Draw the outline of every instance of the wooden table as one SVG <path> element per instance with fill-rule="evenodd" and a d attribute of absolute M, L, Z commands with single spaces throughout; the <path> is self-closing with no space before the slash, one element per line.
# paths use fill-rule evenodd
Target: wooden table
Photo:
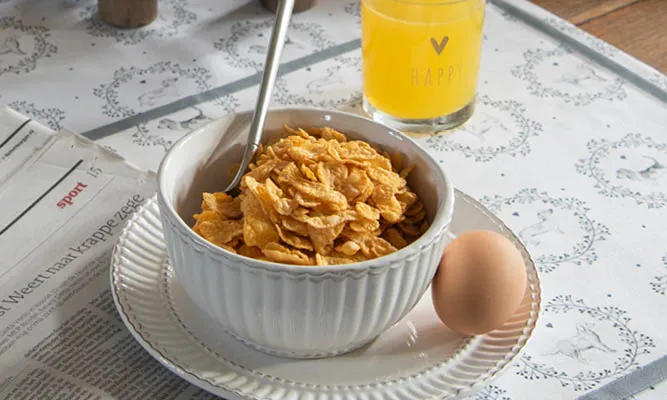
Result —
<path fill-rule="evenodd" d="M 667 75 L 667 0 L 531 0 L 536 4 L 571 22 L 586 31 L 602 39 L 659 70 Z"/>

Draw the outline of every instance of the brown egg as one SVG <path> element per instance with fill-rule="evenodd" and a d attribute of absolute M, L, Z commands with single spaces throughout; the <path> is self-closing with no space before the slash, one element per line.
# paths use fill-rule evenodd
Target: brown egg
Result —
<path fill-rule="evenodd" d="M 468 232 L 457 237 L 447 246 L 437 272 L 432 282 L 432 297 L 435 310 L 440 319 L 452 330 L 464 334 L 474 335 L 486 333 L 501 327 L 513 314 L 521 303 L 525 293 L 527 277 L 525 264 L 522 255 L 512 242 L 499 233 L 479 230 Z"/>

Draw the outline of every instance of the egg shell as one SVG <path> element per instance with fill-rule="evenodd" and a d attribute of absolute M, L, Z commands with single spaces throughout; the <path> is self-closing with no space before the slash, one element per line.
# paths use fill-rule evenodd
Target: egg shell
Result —
<path fill-rule="evenodd" d="M 525 263 L 521 253 L 511 241 L 499 233 L 480 230 L 462 234 L 453 240 L 446 248 L 437 272 L 432 281 L 432 298 L 435 311 L 444 324 L 452 330 L 464 334 L 473 335 L 486 333 L 501 327 L 510 319 L 520 304 L 525 294 L 527 278 Z"/>

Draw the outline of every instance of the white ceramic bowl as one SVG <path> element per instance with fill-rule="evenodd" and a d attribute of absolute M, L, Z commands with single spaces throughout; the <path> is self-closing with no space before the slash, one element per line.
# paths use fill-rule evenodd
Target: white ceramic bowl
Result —
<path fill-rule="evenodd" d="M 234 118 L 215 121 L 186 135 L 175 144 L 162 161 L 158 174 L 158 198 L 169 258 L 180 282 L 195 304 L 241 341 L 252 347 L 272 354 L 297 358 L 313 358 L 340 354 L 360 347 L 369 342 L 408 313 L 420 299 L 430 283 L 448 240 L 448 231 L 453 212 L 454 198 L 453 186 L 437 162 L 408 137 L 383 125 L 353 114 L 305 108 L 271 110 L 267 118 L 265 132 L 279 131 L 285 123 L 293 127 L 330 126 L 354 138 L 377 144 L 390 152 L 399 151 L 416 167 L 409 180 L 410 187 L 419 195 L 425 206 L 431 225 L 427 232 L 409 246 L 387 256 L 359 263 L 336 266 L 296 266 L 255 260 L 231 253 L 209 243 L 191 230 L 193 214 L 199 211 L 202 191 L 221 191 L 229 181 L 227 165 L 240 160 L 252 113 L 240 114 Z M 231 150 L 222 152 L 230 144 Z"/>

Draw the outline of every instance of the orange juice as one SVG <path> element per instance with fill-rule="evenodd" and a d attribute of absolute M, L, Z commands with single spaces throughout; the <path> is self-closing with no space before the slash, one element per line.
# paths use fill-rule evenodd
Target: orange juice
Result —
<path fill-rule="evenodd" d="M 404 119 L 425 119 L 438 118 L 456 112 L 472 102 L 475 95 L 480 59 L 485 0 L 362 0 L 362 43 L 364 95 L 367 102 L 376 109 L 391 116 Z"/>

